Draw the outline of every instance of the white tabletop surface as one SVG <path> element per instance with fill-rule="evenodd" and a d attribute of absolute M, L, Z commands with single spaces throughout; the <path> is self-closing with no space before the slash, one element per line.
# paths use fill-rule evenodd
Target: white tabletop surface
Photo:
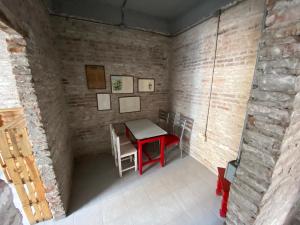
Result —
<path fill-rule="evenodd" d="M 154 137 L 163 135 L 167 134 L 167 132 L 151 121 L 147 119 L 139 119 L 141 120 L 137 120 L 129 121 L 125 123 L 127 127 L 131 132 L 136 139 L 139 140 Z"/>

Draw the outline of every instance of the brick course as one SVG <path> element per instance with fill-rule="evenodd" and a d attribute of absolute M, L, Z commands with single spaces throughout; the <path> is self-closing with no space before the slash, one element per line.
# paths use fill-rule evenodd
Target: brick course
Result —
<path fill-rule="evenodd" d="M 65 209 L 67 206 L 70 189 L 70 183 L 72 167 L 72 154 L 69 142 L 69 134 L 65 116 L 65 105 L 60 77 L 60 70 L 58 62 L 58 55 L 56 51 L 53 47 L 52 33 L 50 25 L 48 13 L 41 1 L 35 0 L 26 1 L 12 0 L 4 0 L 0 2 L 0 29 L 8 34 L 7 42 L 13 73 L 16 79 L 16 83 L 21 104 L 24 109 L 30 136 L 37 165 L 46 189 L 46 197 L 50 205 L 53 215 L 57 218 L 65 215 Z"/>
<path fill-rule="evenodd" d="M 289 1 L 283 0 L 267 1 L 268 10 L 263 33 L 259 46 L 258 59 L 251 96 L 248 106 L 248 112 L 247 125 L 243 133 L 243 137 L 241 161 L 233 184 L 230 192 L 229 205 L 229 210 L 227 215 L 226 224 L 231 225 L 248 225 L 252 224 L 259 225 L 270 224 L 274 225 L 291 224 L 299 222 L 297 218 L 297 209 L 300 191 L 299 186 L 299 140 L 299 95 L 298 82 L 300 73 L 299 66 L 299 37 L 300 2 L 296 0 Z"/>
<path fill-rule="evenodd" d="M 65 94 L 69 111 L 69 121 L 72 137 L 72 148 L 76 155 L 92 154 L 110 151 L 109 123 L 121 123 L 130 120 L 141 118 L 148 118 L 157 122 L 158 112 L 159 108 L 166 109 L 167 105 L 168 79 L 168 61 L 169 39 L 161 35 L 127 29 L 121 29 L 118 27 L 77 20 L 54 16 L 51 19 L 53 28 L 56 33 L 56 45 L 61 56 L 61 61 L 63 69 L 61 76 L 64 86 Z M 97 106 L 96 93 L 111 93 L 110 80 L 110 75 L 125 75 L 134 75 L 134 94 L 111 94 L 112 110 L 108 111 L 98 111 Z M 104 65 L 106 76 L 106 90 L 100 90 L 88 89 L 86 80 L 85 69 L 85 64 L 90 65 Z M 133 113 L 119 114 L 118 97 L 136 95 L 141 96 L 141 112 Z M 155 78 L 155 93 L 137 93 L 137 78 Z"/>
<path fill-rule="evenodd" d="M 226 167 L 228 161 L 236 158 L 239 147 L 244 120 L 247 102 L 249 95 L 256 59 L 256 52 L 258 40 L 260 35 L 264 5 L 264 0 L 246 0 L 226 10 L 221 13 L 216 54 L 216 60 L 210 110 L 208 119 L 207 142 L 204 137 L 208 108 L 209 96 L 215 49 L 217 26 L 217 17 L 212 18 L 201 24 L 172 39 L 171 55 L 170 78 L 171 84 L 169 105 L 171 110 L 180 112 L 194 119 L 194 125 L 190 145 L 186 149 L 193 156 L 213 171 L 216 172 L 216 167 L 221 166 Z"/>

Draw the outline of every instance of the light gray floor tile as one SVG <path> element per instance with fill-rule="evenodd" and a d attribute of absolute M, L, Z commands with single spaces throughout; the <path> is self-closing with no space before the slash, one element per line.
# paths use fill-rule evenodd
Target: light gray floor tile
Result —
<path fill-rule="evenodd" d="M 157 164 L 146 167 L 142 176 L 133 171 L 125 172 L 122 178 L 119 178 L 117 168 L 115 168 L 113 158 L 108 154 L 103 154 L 98 156 L 83 158 L 79 161 L 76 161 L 74 174 L 72 196 L 71 196 L 69 216 L 64 219 L 56 221 L 55 220 L 45 223 L 41 223 L 38 225 L 178 225 L 222 225 L 223 221 L 218 215 L 221 202 L 221 198 L 215 195 L 216 176 L 193 158 L 186 156 L 181 159 L 178 157 L 180 152 L 176 149 L 168 152 L 168 158 L 167 163 L 164 168 Z"/>

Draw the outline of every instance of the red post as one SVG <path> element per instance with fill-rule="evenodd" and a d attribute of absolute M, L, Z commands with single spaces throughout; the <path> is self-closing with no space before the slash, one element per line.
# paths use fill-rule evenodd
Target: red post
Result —
<path fill-rule="evenodd" d="M 224 191 L 223 194 L 221 206 L 221 208 L 219 212 L 221 217 L 226 217 L 227 211 L 228 198 L 229 196 L 229 191 Z"/>
<path fill-rule="evenodd" d="M 161 136 L 160 139 L 160 161 L 162 168 L 164 165 L 164 160 L 165 162 L 164 157 L 165 142 L 165 136 Z"/>
<path fill-rule="evenodd" d="M 137 139 L 138 153 L 138 161 L 139 169 L 138 167 L 139 171 L 139 174 L 142 175 L 142 168 L 143 164 L 142 159 L 142 143 L 138 140 Z"/>
<path fill-rule="evenodd" d="M 125 128 L 126 132 L 125 130 L 126 134 L 126 137 L 129 138 L 129 130 L 126 125 Z"/>
<path fill-rule="evenodd" d="M 217 183 L 216 194 L 217 196 L 221 196 L 222 194 L 222 181 L 219 175 L 218 178 Z"/>

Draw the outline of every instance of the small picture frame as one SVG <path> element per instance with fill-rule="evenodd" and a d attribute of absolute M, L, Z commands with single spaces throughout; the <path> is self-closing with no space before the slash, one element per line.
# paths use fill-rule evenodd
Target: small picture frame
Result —
<path fill-rule="evenodd" d="M 112 93 L 117 94 L 134 93 L 134 77 L 129 75 L 111 75 L 111 87 Z"/>
<path fill-rule="evenodd" d="M 139 78 L 138 81 L 138 92 L 155 92 L 155 79 L 147 78 Z"/>
<path fill-rule="evenodd" d="M 105 69 L 104 66 L 98 65 L 97 65 L 86 65 L 85 68 L 86 73 L 86 77 L 88 89 L 106 89 Z"/>
<path fill-rule="evenodd" d="M 140 96 L 129 96 L 127 97 L 119 97 L 119 111 L 122 115 L 122 113 L 139 112 L 141 111 L 141 105 Z"/>
<path fill-rule="evenodd" d="M 98 111 L 102 111 L 111 110 L 111 95 L 109 94 L 98 93 L 96 94 L 97 98 L 97 105 Z"/>

